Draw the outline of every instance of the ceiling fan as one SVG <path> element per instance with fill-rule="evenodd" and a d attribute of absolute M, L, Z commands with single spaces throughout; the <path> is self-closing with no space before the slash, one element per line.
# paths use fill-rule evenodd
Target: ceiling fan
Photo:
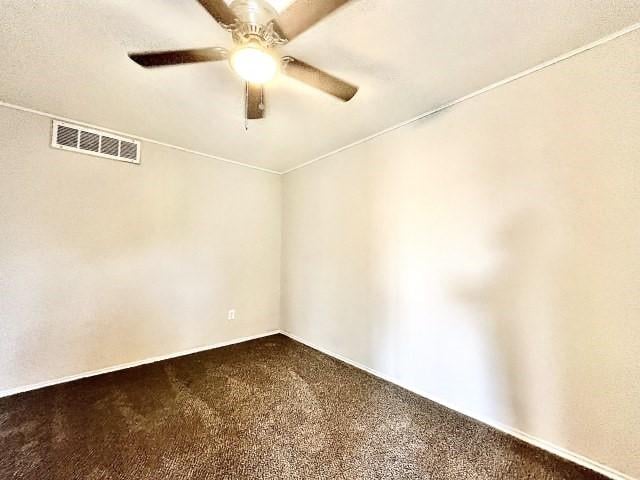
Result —
<path fill-rule="evenodd" d="M 297 0 L 279 15 L 266 0 L 233 0 L 229 5 L 223 0 L 197 0 L 205 9 L 223 28 L 231 33 L 234 44 L 230 51 L 221 47 L 217 47 L 170 51 L 130 53 L 129 58 L 146 68 L 202 62 L 212 62 L 228 60 L 231 67 L 245 82 L 245 120 L 263 118 L 265 114 L 264 84 L 274 78 L 279 72 L 347 102 L 359 91 L 357 87 L 291 56 L 278 57 L 275 49 L 286 44 L 350 0 Z"/>

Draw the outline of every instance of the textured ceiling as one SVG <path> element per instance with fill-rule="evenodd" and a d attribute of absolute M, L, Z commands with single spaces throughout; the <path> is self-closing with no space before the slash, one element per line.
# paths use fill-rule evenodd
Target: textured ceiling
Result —
<path fill-rule="evenodd" d="M 250 123 L 249 132 L 243 129 L 242 84 L 225 62 L 145 70 L 127 59 L 129 51 L 230 45 L 230 39 L 195 0 L 47 0 L 0 0 L 0 100 L 261 167 L 282 171 L 326 153 L 630 25 L 640 20 L 640 0 L 537 0 L 523 1 L 471 0 L 449 3 L 438 0 L 354 0 L 283 48 L 283 53 L 290 54 L 361 86 L 361 90 L 351 102 L 345 104 L 287 78 L 276 78 L 268 88 L 267 119 Z M 274 7 L 284 8 L 291 0 L 273 0 Z"/>

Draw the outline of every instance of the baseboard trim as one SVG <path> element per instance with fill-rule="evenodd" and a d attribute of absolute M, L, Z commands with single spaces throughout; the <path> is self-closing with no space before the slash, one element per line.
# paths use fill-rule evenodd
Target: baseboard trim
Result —
<path fill-rule="evenodd" d="M 237 338 L 230 340 L 202 346 L 168 354 L 151 357 L 140 360 L 80 373 L 63 377 L 56 379 L 12 388 L 3 390 L 0 390 L 0 398 L 25 392 L 30 391 L 94 376 L 126 369 L 191 354 L 223 347 L 265 337 L 282 333 L 279 329 L 266 332 L 254 335 Z"/>
<path fill-rule="evenodd" d="M 471 418 L 534 446 L 560 457 L 606 476 L 614 480 L 636 480 L 636 479 L 578 454 L 539 438 L 486 417 L 474 413 L 428 394 L 406 384 L 388 375 L 382 373 L 342 355 L 315 344 L 287 331 L 278 332 L 315 350 L 330 356 L 379 378 L 412 392 L 420 396 Z"/>
<path fill-rule="evenodd" d="M 151 357 L 140 360 L 71 375 L 48 381 L 6 389 L 0 391 L 0 398 L 25 392 L 126 369 L 191 354 L 241 343 L 278 334 L 284 335 L 315 350 L 330 356 L 381 379 L 389 382 L 445 407 L 458 412 L 527 443 L 615 480 L 637 480 L 625 474 L 544 440 L 472 412 L 468 411 L 441 399 L 435 398 L 394 378 L 366 366 L 347 357 L 315 344 L 287 331 L 281 330 L 273 330 L 267 332 L 202 346 L 168 354 Z"/>

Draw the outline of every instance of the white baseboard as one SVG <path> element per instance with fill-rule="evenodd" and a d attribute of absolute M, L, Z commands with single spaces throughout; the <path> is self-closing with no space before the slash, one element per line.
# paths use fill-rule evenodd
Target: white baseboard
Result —
<path fill-rule="evenodd" d="M 298 342 L 375 376 L 412 392 L 420 396 L 471 418 L 534 446 L 601 474 L 615 480 L 637 480 L 631 477 L 606 466 L 544 440 L 480 415 L 475 414 L 441 399 L 436 398 L 426 393 L 406 385 L 396 379 L 318 345 L 314 344 L 286 331 L 281 331 L 282 334 Z"/>
<path fill-rule="evenodd" d="M 0 398 L 20 393 L 55 385 L 102 374 L 135 367 L 142 365 L 209 350 L 240 343 L 256 339 L 281 333 L 281 330 L 273 330 L 264 333 L 248 336 L 238 338 L 213 344 L 201 346 L 169 354 L 156 356 L 136 361 L 103 368 L 96 370 L 84 372 L 56 379 L 8 389 L 0 390 Z"/>
<path fill-rule="evenodd" d="M 544 440 L 490 419 L 458 407 L 440 399 L 435 398 L 410 386 L 405 385 L 400 381 L 325 348 L 307 341 L 289 332 L 281 330 L 273 330 L 264 333 L 242 337 L 169 354 L 151 357 L 141 360 L 81 373 L 43 382 L 8 389 L 0 391 L 0 398 L 20 393 L 81 379 L 169 359 L 244 342 L 277 334 L 282 334 L 298 342 L 375 376 L 412 392 L 420 396 L 451 409 L 532 445 L 606 476 L 614 480 L 637 480 L 631 477 L 606 466 Z"/>

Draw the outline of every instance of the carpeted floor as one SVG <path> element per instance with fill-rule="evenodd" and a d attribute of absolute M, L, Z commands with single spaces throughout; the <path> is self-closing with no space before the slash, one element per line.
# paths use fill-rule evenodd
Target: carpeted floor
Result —
<path fill-rule="evenodd" d="M 135 480 L 194 479 L 603 479 L 599 475 L 540 451 L 447 409 L 279 335 L 232 346 L 0 399 L 0 479 L 66 480 L 129 479 Z"/>

